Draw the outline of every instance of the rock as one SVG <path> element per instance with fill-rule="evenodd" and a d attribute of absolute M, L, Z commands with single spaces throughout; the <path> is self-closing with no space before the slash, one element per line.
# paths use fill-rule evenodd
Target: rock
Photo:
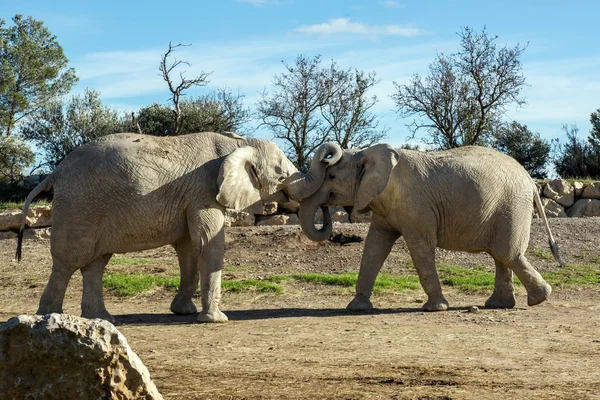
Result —
<path fill-rule="evenodd" d="M 578 181 L 572 183 L 574 190 L 575 196 L 581 196 L 584 189 L 586 185 L 581 182 L 576 182 Z"/>
<path fill-rule="evenodd" d="M 262 204 L 262 210 L 258 211 L 260 212 L 255 212 L 255 214 L 260 215 L 272 215 L 276 213 L 278 208 L 278 204 L 275 202 L 271 202 L 267 203 Z"/>
<path fill-rule="evenodd" d="M 33 228 L 44 227 L 48 227 L 52 225 L 52 206 L 40 206 L 29 209 L 28 214 L 26 221 L 27 225 Z"/>
<path fill-rule="evenodd" d="M 479 308 L 476 306 L 470 306 L 468 310 L 468 312 L 473 313 L 477 313 L 479 312 Z"/>
<path fill-rule="evenodd" d="M 350 221 L 348 213 L 344 211 L 335 211 L 331 216 L 332 222 L 348 223 Z"/>
<path fill-rule="evenodd" d="M 19 229 L 22 221 L 22 211 L 6 211 L 0 214 L 0 231 L 17 230 Z"/>
<path fill-rule="evenodd" d="M 0 326 L 0 392 L 5 399 L 58 399 L 62 398 L 81 399 L 162 399 L 150 377 L 149 372 L 137 355 L 132 351 L 123 335 L 109 322 L 98 319 L 90 320 L 65 314 L 49 314 L 44 316 L 24 315 L 12 318 Z"/>
<path fill-rule="evenodd" d="M 547 217 L 552 218 L 558 217 L 561 218 L 568 217 L 568 216 L 563 207 L 557 203 L 553 200 L 546 198 L 541 198 L 542 203 L 544 207 L 545 213 Z"/>
<path fill-rule="evenodd" d="M 600 216 L 600 200 L 596 199 L 580 199 L 571 207 L 567 211 L 568 217 L 591 217 Z"/>
<path fill-rule="evenodd" d="M 0 240 L 17 238 L 17 232 L 11 231 L 1 231 L 0 234 Z"/>
<path fill-rule="evenodd" d="M 26 220 L 26 226 L 31 227 L 46 227 L 51 226 L 52 206 L 40 206 L 38 207 L 29 208 Z M 18 231 L 22 221 L 22 211 L 16 210 L 11 211 L 6 211 L 0 214 L 0 231 L 6 231 L 11 230 Z"/>
<path fill-rule="evenodd" d="M 287 218 L 288 216 L 287 225 L 299 225 L 299 218 L 297 214 L 286 214 Z"/>
<path fill-rule="evenodd" d="M 564 207 L 571 207 L 574 203 L 574 197 L 575 195 L 573 186 L 567 181 L 562 179 L 555 179 L 548 182 L 544 187 L 543 191 L 543 195 L 548 198 L 553 200 L 559 204 Z"/>
<path fill-rule="evenodd" d="M 299 209 L 299 204 L 297 201 L 291 200 L 289 202 L 283 203 L 279 203 L 278 206 L 278 211 L 285 214 L 290 214 L 297 213 Z"/>
<path fill-rule="evenodd" d="M 28 229 L 24 231 L 24 238 L 29 239 L 38 239 L 36 240 L 45 239 L 50 239 L 51 231 L 51 227 L 46 227 L 48 228 L 38 228 Z"/>
<path fill-rule="evenodd" d="M 594 182 L 592 183 L 587 185 L 584 189 L 581 195 L 583 199 L 600 199 L 600 182 Z"/>
<path fill-rule="evenodd" d="M 365 213 L 359 213 L 358 211 L 354 210 L 352 213 L 352 222 L 357 223 L 370 223 L 371 221 L 372 213 L 373 212 L 369 211 Z"/>
<path fill-rule="evenodd" d="M 258 218 L 256 225 L 259 226 L 284 225 L 295 225 L 299 223 L 299 220 L 297 214 L 281 214 L 279 215 L 275 215 L 265 216 Z"/>
<path fill-rule="evenodd" d="M 536 182 L 535 181 L 535 185 L 538 191 L 538 193 L 541 197 L 543 194 L 543 188 L 545 184 L 540 183 Z"/>
<path fill-rule="evenodd" d="M 225 214 L 224 212 L 225 217 L 225 221 L 224 225 L 227 227 L 240 226 L 255 226 L 255 218 L 254 214 L 251 214 L 247 212 L 241 211 L 237 211 L 230 209 L 226 209 Z"/>

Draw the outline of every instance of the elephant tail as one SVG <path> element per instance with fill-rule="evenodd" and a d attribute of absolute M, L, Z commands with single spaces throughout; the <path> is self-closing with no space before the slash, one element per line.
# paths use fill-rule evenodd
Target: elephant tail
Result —
<path fill-rule="evenodd" d="M 555 259 L 559 264 L 561 266 L 566 266 L 566 263 L 562 259 L 559 250 L 558 246 L 554 239 L 548 223 L 543 204 L 542 203 L 535 183 L 533 183 L 533 188 L 534 200 L 538 213 L 543 221 L 546 231 L 548 235 L 549 245 L 552 253 Z"/>
<path fill-rule="evenodd" d="M 23 236 L 28 212 L 30 204 L 35 197 L 42 192 L 52 189 L 51 175 L 48 176 L 41 182 L 31 191 L 27 197 L 23 208 L 22 221 L 18 234 L 18 237 L 16 253 L 16 258 L 19 263 L 21 259 Z"/>

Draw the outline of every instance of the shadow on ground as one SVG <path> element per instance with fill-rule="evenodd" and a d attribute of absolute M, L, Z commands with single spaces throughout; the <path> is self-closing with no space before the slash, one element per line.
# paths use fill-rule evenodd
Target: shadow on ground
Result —
<path fill-rule="evenodd" d="M 300 308 L 280 308 L 278 309 L 266 309 L 234 310 L 224 311 L 230 321 L 238 321 L 259 320 L 283 318 L 316 317 L 314 318 L 329 317 L 369 315 L 390 314 L 417 313 L 425 313 L 421 308 L 399 308 L 377 309 L 366 312 L 356 312 L 343 309 L 322 309 Z M 114 316 L 116 320 L 115 325 L 149 325 L 190 324 L 197 323 L 197 314 L 184 315 L 168 314 L 124 314 Z M 464 308 L 451 308 L 449 310 L 464 311 Z"/>

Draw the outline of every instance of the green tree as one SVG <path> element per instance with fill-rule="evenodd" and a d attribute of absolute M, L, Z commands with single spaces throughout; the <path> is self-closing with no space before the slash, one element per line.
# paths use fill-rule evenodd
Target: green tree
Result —
<path fill-rule="evenodd" d="M 42 21 L 37 21 L 30 17 L 25 18 L 21 15 L 17 15 L 13 18 L 14 26 L 5 27 L 5 21 L 0 18 L 0 128 L 9 137 L 17 124 L 23 121 L 33 113 L 41 109 L 52 100 L 69 92 L 77 79 L 73 68 L 67 68 L 68 59 L 64 55 L 62 47 L 58 43 L 55 36 L 44 26 Z"/>
<path fill-rule="evenodd" d="M 427 137 L 423 141 L 440 149 L 446 149 L 469 145 L 488 145 L 493 136 L 494 127 L 498 125 L 502 114 L 509 105 L 514 104 L 520 106 L 526 103 L 520 92 L 525 85 L 520 58 L 527 47 L 519 45 L 499 48 L 496 43 L 498 36 L 488 36 L 485 27 L 480 34 L 475 32 L 470 28 L 465 26 L 457 35 L 461 38 L 459 51 L 450 55 L 439 54 L 430 66 L 428 76 L 422 77 L 417 74 L 406 84 L 394 83 L 397 92 L 391 96 L 396 104 L 398 114 L 402 117 L 417 117 L 412 123 L 407 125 L 414 138 L 419 131 L 425 130 Z"/>
<path fill-rule="evenodd" d="M 35 159 L 35 155 L 25 143 L 13 136 L 9 137 L 0 137 L 0 182 L 11 185 L 22 179 L 24 170 L 33 163 Z"/>
<path fill-rule="evenodd" d="M 590 117 L 590 121 L 592 128 L 590 132 L 590 136 L 588 139 L 589 142 L 593 147 L 597 153 L 600 153 L 600 109 L 599 109 L 591 113 Z"/>
<path fill-rule="evenodd" d="M 564 178 L 583 178 L 600 179 L 600 154 L 589 141 L 578 138 L 578 128 L 574 125 L 569 126 L 565 124 L 562 128 L 567 137 L 566 143 L 558 146 L 558 153 L 554 161 L 555 168 L 558 175 Z"/>
<path fill-rule="evenodd" d="M 119 117 L 117 112 L 102 104 L 99 91 L 87 89 L 82 95 L 72 96 L 68 101 L 60 100 L 53 100 L 45 107 L 37 111 L 33 117 L 28 119 L 21 127 L 22 136 L 44 150 L 45 156 L 44 162 L 35 168 L 46 167 L 53 170 L 66 155 L 81 145 L 102 136 L 122 131 L 123 121 Z"/>
<path fill-rule="evenodd" d="M 250 119 L 250 112 L 244 105 L 244 94 L 234 93 L 230 89 L 223 88 L 192 99 L 184 99 L 178 104 L 182 117 L 179 124 L 175 123 L 176 116 L 171 107 L 155 103 L 139 110 L 137 120 L 142 133 L 160 136 L 167 136 L 206 131 L 232 131 L 243 134 L 244 126 Z M 175 131 L 175 126 L 179 126 L 179 132 Z"/>
<path fill-rule="evenodd" d="M 493 147 L 497 150 L 506 154 L 512 157 L 520 163 L 528 172 L 533 178 L 543 179 L 547 176 L 546 167 L 549 160 L 550 148 L 550 143 L 540 137 L 540 133 L 535 133 L 529 130 L 526 125 L 519 124 L 516 120 L 508 124 L 504 124 L 495 132 L 494 136 Z"/>

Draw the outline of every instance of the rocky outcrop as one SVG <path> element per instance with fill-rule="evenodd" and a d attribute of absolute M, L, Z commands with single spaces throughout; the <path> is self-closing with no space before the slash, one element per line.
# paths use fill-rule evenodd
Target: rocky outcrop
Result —
<path fill-rule="evenodd" d="M 536 182 L 536 186 L 542 199 L 547 217 L 585 217 L 600 216 L 600 211 L 594 202 L 581 202 L 581 200 L 600 200 L 600 181 L 587 184 L 580 182 L 571 182 L 561 179 L 555 179 L 545 183 Z M 229 210 L 225 210 L 225 227 L 241 226 L 284 225 L 294 225 L 299 224 L 298 215 L 299 203 L 295 201 L 290 201 L 285 203 L 272 203 L 258 204 L 248 212 Z M 49 239 L 50 229 L 38 229 L 51 226 L 52 206 L 38 206 L 30 209 L 26 220 L 26 224 L 28 228 L 25 232 L 25 238 Z M 0 214 L 0 239 L 15 238 L 21 223 L 21 212 L 17 210 L 10 210 Z M 350 219 L 345 208 L 331 206 L 330 211 L 333 222 L 344 223 L 348 222 L 359 223 L 371 221 L 371 212 L 361 214 L 353 211 Z M 318 210 L 315 217 L 315 224 L 322 224 L 322 212 Z M 537 215 L 535 209 L 532 214 Z"/>
<path fill-rule="evenodd" d="M 596 199 L 580 199 L 571 207 L 567 211 L 569 217 L 591 217 L 600 216 L 600 200 Z"/>
<path fill-rule="evenodd" d="M 137 355 L 130 348 L 125 337 L 109 322 L 98 319 L 90 320 L 65 314 L 50 314 L 42 316 L 24 315 L 12 318 L 0 326 L 0 392 L 5 399 L 162 399 L 150 377 L 149 372 Z"/>
<path fill-rule="evenodd" d="M 256 226 L 274 225 L 299 225 L 299 217 L 295 214 L 279 214 L 277 215 L 272 215 L 261 217 L 257 217 Z"/>
<path fill-rule="evenodd" d="M 52 206 L 39 206 L 37 207 L 33 207 L 29 209 L 25 222 L 26 222 L 26 227 L 35 228 L 51 226 Z M 0 214 L 0 231 L 18 231 L 22 222 L 22 210 L 10 210 Z"/>
<path fill-rule="evenodd" d="M 564 208 L 559 204 L 553 200 L 546 198 L 541 198 L 543 206 L 544 204 L 545 213 L 547 217 L 557 217 L 561 218 L 568 217 L 567 213 L 566 213 Z"/>
<path fill-rule="evenodd" d="M 575 192 L 573 187 L 568 181 L 561 179 L 550 180 L 544 187 L 543 192 L 544 197 L 548 198 L 554 201 L 564 207 L 569 207 L 573 205 L 575 200 Z"/>
<path fill-rule="evenodd" d="M 600 199 L 600 182 L 594 182 L 585 186 L 583 189 L 581 196 L 586 199 Z"/>
<path fill-rule="evenodd" d="M 255 215 L 247 212 L 242 211 L 238 211 L 227 209 L 225 212 L 225 224 L 224 222 L 225 227 L 242 226 L 255 226 Z"/>

